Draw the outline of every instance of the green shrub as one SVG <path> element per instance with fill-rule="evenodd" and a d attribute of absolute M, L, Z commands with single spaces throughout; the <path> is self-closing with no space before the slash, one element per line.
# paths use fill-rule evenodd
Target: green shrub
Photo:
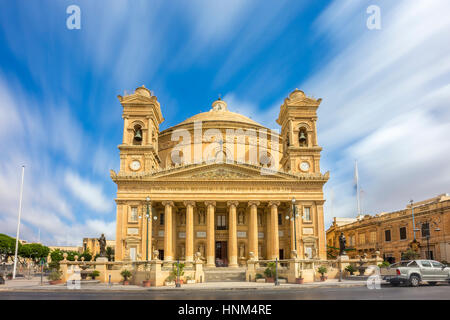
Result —
<path fill-rule="evenodd" d="M 126 270 L 124 270 L 120 273 L 124 280 L 125 281 L 127 281 L 132 275 L 130 271 L 125 269 Z"/>
<path fill-rule="evenodd" d="M 49 274 L 48 279 L 51 281 L 56 281 L 61 279 L 62 272 L 55 270 L 53 271 Z"/>
<path fill-rule="evenodd" d="M 380 268 L 386 268 L 390 266 L 390 263 L 388 261 L 384 261 L 377 266 Z"/>
<path fill-rule="evenodd" d="M 267 267 L 264 271 L 264 275 L 268 278 L 272 278 L 275 277 L 276 269 L 276 263 L 274 262 L 269 262 L 268 264 L 267 262 Z"/>
<path fill-rule="evenodd" d="M 181 263 L 174 263 L 173 266 L 172 273 L 176 278 L 178 275 L 178 271 L 177 269 L 179 265 L 179 275 L 181 278 L 184 274 L 184 270 L 185 264 Z"/>
<path fill-rule="evenodd" d="M 355 267 L 351 264 L 350 264 L 344 269 L 351 274 L 351 275 L 355 272 L 357 271 Z"/>
<path fill-rule="evenodd" d="M 100 276 L 100 272 L 97 270 L 93 270 L 91 274 L 89 275 L 93 278 L 91 279 L 94 279 L 99 276 Z"/>
<path fill-rule="evenodd" d="M 259 274 L 256 274 L 255 278 L 257 279 L 261 279 L 265 277 L 263 275 L 258 273 Z"/>
<path fill-rule="evenodd" d="M 320 266 L 318 269 L 318 273 L 320 273 L 323 277 L 325 273 L 326 274 L 328 270 L 327 269 L 325 266 Z"/>
<path fill-rule="evenodd" d="M 167 282 L 171 282 L 175 281 L 176 277 L 172 272 L 166 279 L 165 281 Z"/>

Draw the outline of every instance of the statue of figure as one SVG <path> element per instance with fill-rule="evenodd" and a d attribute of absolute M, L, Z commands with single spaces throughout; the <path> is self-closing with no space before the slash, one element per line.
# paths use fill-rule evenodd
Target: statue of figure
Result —
<path fill-rule="evenodd" d="M 200 252 L 201 256 L 204 257 L 205 257 L 204 246 L 205 245 L 201 244 L 198 246 L 198 252 Z"/>
<path fill-rule="evenodd" d="M 185 225 L 186 223 L 186 218 L 184 210 L 181 214 L 180 219 L 180 223 L 181 225 Z"/>
<path fill-rule="evenodd" d="M 238 224 L 242 225 L 243 223 L 244 225 L 244 215 L 243 211 L 240 211 L 238 215 Z"/>
<path fill-rule="evenodd" d="M 258 212 L 257 219 L 258 217 L 258 225 L 261 226 L 262 226 L 262 216 L 261 212 Z"/>
<path fill-rule="evenodd" d="M 340 250 L 339 255 L 346 255 L 345 251 L 346 247 L 346 239 L 343 232 L 342 231 L 339 238 Z"/>
<path fill-rule="evenodd" d="M 104 235 L 105 234 L 101 234 L 101 236 L 102 237 L 98 238 L 100 250 L 99 256 L 102 257 L 106 257 L 106 239 Z"/>
<path fill-rule="evenodd" d="M 205 214 L 203 210 L 199 210 L 199 223 L 200 225 L 204 225 L 205 223 Z"/>
<path fill-rule="evenodd" d="M 241 243 L 240 247 L 239 248 L 239 257 L 241 258 L 245 257 L 245 249 L 244 244 Z"/>

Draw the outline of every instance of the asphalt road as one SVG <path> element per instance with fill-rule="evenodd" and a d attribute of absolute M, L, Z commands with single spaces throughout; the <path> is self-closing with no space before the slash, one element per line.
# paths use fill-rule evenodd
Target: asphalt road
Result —
<path fill-rule="evenodd" d="M 269 290 L 265 289 L 251 290 L 215 290 L 163 291 L 146 291 L 126 292 L 122 291 L 108 292 L 77 291 L 66 291 L 50 292 L 46 291 L 34 292 L 0 292 L 0 300 L 19 300 L 23 299 L 44 300 L 219 300 L 223 299 L 228 300 L 427 300 L 431 299 L 436 300 L 450 300 L 450 285 L 446 284 L 434 286 L 424 285 L 416 288 L 408 287 L 393 287 L 386 285 L 379 289 L 370 290 L 365 287 L 332 288 L 292 289 L 285 289 Z"/>

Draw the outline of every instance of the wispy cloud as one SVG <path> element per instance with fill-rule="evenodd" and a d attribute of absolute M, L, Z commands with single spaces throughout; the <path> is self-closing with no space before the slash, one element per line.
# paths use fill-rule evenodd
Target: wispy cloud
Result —
<path fill-rule="evenodd" d="M 112 201 L 105 196 L 102 189 L 102 186 L 98 184 L 95 184 L 87 180 L 82 178 L 77 174 L 71 171 L 67 171 L 64 178 L 65 184 L 75 197 L 82 201 L 90 208 L 98 212 L 109 212 L 112 208 Z"/>
<path fill-rule="evenodd" d="M 365 26 L 365 9 L 370 3 L 360 3 L 335 1 L 316 23 L 318 35 L 327 34 L 327 38 L 341 45 L 334 58 L 312 77 L 300 86 L 307 91 L 323 97 L 324 101 L 319 110 L 319 139 L 324 148 L 323 167 L 332 171 L 332 178 L 327 187 L 335 191 L 334 216 L 356 216 L 355 201 L 351 191 L 353 160 L 359 158 L 360 176 L 365 192 L 365 207 L 367 212 L 389 211 L 402 208 L 411 197 L 419 200 L 449 191 L 450 179 L 448 162 L 449 148 L 445 138 L 450 134 L 448 100 L 450 96 L 450 60 L 448 55 L 450 45 L 441 39 L 450 37 L 450 21 L 443 16 L 450 10 L 448 1 L 399 1 L 395 2 L 378 1 L 382 14 L 382 31 L 369 31 Z M 327 222 L 331 220 L 329 203 L 327 203 Z M 341 32 L 344 27 L 352 32 Z"/>

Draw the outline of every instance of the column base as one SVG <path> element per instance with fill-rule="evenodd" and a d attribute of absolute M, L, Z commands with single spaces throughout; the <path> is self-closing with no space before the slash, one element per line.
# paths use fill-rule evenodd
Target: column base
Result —
<path fill-rule="evenodd" d="M 236 263 L 234 264 L 229 264 L 228 267 L 231 268 L 237 268 L 240 266 Z"/>

